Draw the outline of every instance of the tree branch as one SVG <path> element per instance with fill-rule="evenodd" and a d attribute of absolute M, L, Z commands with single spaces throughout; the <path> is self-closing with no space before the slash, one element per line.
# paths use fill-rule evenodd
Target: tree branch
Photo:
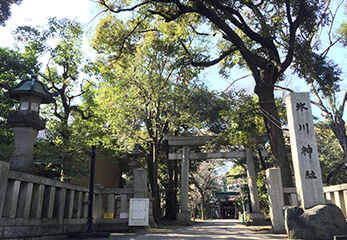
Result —
<path fill-rule="evenodd" d="M 153 1 L 146 1 L 135 5 L 135 6 L 128 8 L 124 8 L 115 10 L 108 5 L 105 0 L 98 0 L 98 3 L 104 7 L 109 11 L 113 13 L 117 13 L 126 12 L 132 11 L 144 5 L 151 3 Z"/>
<path fill-rule="evenodd" d="M 252 76 L 252 74 L 248 74 L 248 75 L 243 76 L 237 79 L 236 79 L 231 83 L 229 85 L 222 93 L 225 93 L 234 83 L 247 77 Z"/>
<path fill-rule="evenodd" d="M 155 11 L 151 10 L 148 10 L 149 13 L 156 15 L 158 15 L 164 18 L 165 21 L 168 22 L 175 20 L 181 16 L 187 13 L 191 12 L 191 13 L 196 11 L 190 8 L 185 7 L 184 10 L 179 11 L 176 13 L 169 16 L 166 15 L 160 12 Z"/>
<path fill-rule="evenodd" d="M 124 38 L 120 46 L 121 46 L 120 50 L 119 51 L 119 55 L 115 57 L 117 58 L 114 59 L 118 60 L 121 57 L 123 49 L 125 48 L 124 46 L 126 41 L 135 31 L 146 18 L 145 16 L 145 18 L 138 22 L 135 26 Z"/>
<path fill-rule="evenodd" d="M 279 56 L 276 47 L 271 40 L 268 39 L 263 37 L 259 34 L 253 31 L 248 25 L 240 13 L 240 12 L 230 7 L 224 6 L 217 1 L 218 2 L 212 2 L 215 3 L 215 6 L 222 10 L 226 11 L 232 15 L 229 19 L 234 25 L 242 31 L 249 37 L 253 40 L 257 42 L 267 49 L 268 49 L 274 54 L 275 58 L 274 60 L 279 63 Z M 261 14 L 256 7 L 258 5 L 255 5 L 251 4 L 253 12 L 257 15 L 262 18 L 264 18 Z M 262 1 L 258 4 L 262 5 Z M 238 20 L 233 15 L 237 16 Z"/>
<path fill-rule="evenodd" d="M 295 92 L 291 89 L 287 88 L 277 85 L 274 86 L 274 87 L 279 89 L 279 90 L 291 92 Z"/>
<path fill-rule="evenodd" d="M 256 68 L 259 67 L 264 70 L 269 62 L 269 61 L 263 58 L 258 55 L 253 53 L 246 47 L 244 42 L 240 37 L 233 29 L 229 27 L 227 23 L 220 18 L 213 12 L 200 3 L 198 7 L 196 12 L 207 18 L 226 34 L 230 39 L 230 40 L 235 47 L 240 51 L 243 57 L 251 69 L 253 74 L 255 75 L 256 73 Z"/>
<path fill-rule="evenodd" d="M 231 41 L 228 37 L 228 36 L 219 31 L 216 31 L 212 33 L 206 33 L 198 32 L 191 24 L 190 26 L 197 35 L 205 36 L 209 36 L 214 37 L 218 34 L 221 35 L 222 38 L 227 40 L 230 41 Z"/>
<path fill-rule="evenodd" d="M 65 120 L 65 119 L 62 115 L 58 113 L 58 106 L 56 102 L 54 104 L 54 115 L 61 120 Z"/>
<path fill-rule="evenodd" d="M 194 61 L 193 58 L 189 52 L 187 48 L 182 41 L 181 44 L 188 55 L 190 59 L 191 64 L 196 67 L 207 67 L 212 66 L 218 63 L 231 54 L 231 53 L 236 51 L 237 50 L 238 50 L 236 46 L 232 46 L 227 50 L 221 53 L 218 57 L 213 60 L 209 61 L 197 62 Z"/>
<path fill-rule="evenodd" d="M 321 109 L 321 110 L 324 114 L 323 116 L 328 123 L 330 124 L 331 121 L 333 121 L 333 119 L 331 115 L 327 109 L 324 105 L 316 89 L 313 85 L 314 84 L 310 83 L 311 90 L 313 94 L 316 98 L 318 102 L 315 102 L 311 101 L 311 103 L 312 103 Z"/>
<path fill-rule="evenodd" d="M 343 113 L 344 112 L 345 104 L 347 100 L 347 89 L 346 91 L 340 105 L 339 112 Z"/>
<path fill-rule="evenodd" d="M 80 109 L 76 106 L 70 106 L 70 108 L 71 110 L 76 112 L 80 114 L 82 118 L 82 119 L 86 120 L 84 119 L 88 119 L 94 116 L 92 115 L 94 114 L 89 114 L 86 116 L 84 111 Z"/>
<path fill-rule="evenodd" d="M 285 60 L 282 64 L 282 67 L 279 73 L 280 74 L 282 74 L 289 66 L 292 62 L 294 55 L 294 48 L 295 44 L 296 32 L 300 25 L 303 21 L 305 14 L 305 8 L 306 2 L 305 0 L 301 0 L 300 5 L 300 7 L 298 15 L 295 21 L 293 23 L 292 20 L 290 10 L 290 1 L 286 0 L 287 14 L 287 18 L 290 25 L 289 42 L 288 52 Z"/>

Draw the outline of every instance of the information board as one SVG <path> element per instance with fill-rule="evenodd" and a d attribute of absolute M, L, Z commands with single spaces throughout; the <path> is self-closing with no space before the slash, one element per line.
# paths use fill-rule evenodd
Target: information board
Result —
<path fill-rule="evenodd" d="M 129 218 L 129 226 L 148 226 L 149 224 L 149 199 L 147 198 L 132 198 L 131 200 L 130 198 Z"/>

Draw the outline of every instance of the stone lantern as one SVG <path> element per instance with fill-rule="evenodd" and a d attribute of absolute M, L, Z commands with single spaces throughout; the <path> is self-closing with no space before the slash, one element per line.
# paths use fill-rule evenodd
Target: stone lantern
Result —
<path fill-rule="evenodd" d="M 19 112 L 15 113 L 11 113 L 8 118 L 8 122 L 13 126 L 14 136 L 14 145 L 16 149 L 10 159 L 11 165 L 11 169 L 29 173 L 35 173 L 35 168 L 33 162 L 33 147 L 39 130 L 45 129 L 45 121 L 39 118 L 40 104 L 45 104 L 52 103 L 55 101 L 53 97 L 58 95 L 55 93 L 50 93 L 42 82 L 38 81 L 36 76 L 32 76 L 31 79 L 24 80 L 14 87 L 4 86 L 8 91 L 5 95 L 20 102 Z"/>
<path fill-rule="evenodd" d="M 130 188 L 134 187 L 135 175 L 136 170 L 141 169 L 144 167 L 142 163 L 141 162 L 141 157 L 145 157 L 145 153 L 141 151 L 138 144 L 135 144 L 135 145 L 132 151 L 127 153 L 132 159 L 129 165 L 132 169 L 133 170 L 133 174 L 128 181 L 125 186 L 128 188 Z"/>
<path fill-rule="evenodd" d="M 126 187 L 130 188 L 134 187 L 134 198 L 147 198 L 148 193 L 147 184 L 147 170 L 142 167 L 144 167 L 142 163 L 141 162 L 141 158 L 146 156 L 146 154 L 140 149 L 139 144 L 135 144 L 135 145 L 132 151 L 132 152 L 128 154 L 132 157 L 132 161 L 129 165 L 133 170 L 133 174 L 130 179 L 130 180 L 126 185 Z"/>
<path fill-rule="evenodd" d="M 134 148 L 133 149 L 129 154 L 132 158 L 132 161 L 129 165 L 133 170 L 137 169 L 142 168 L 144 167 L 142 163 L 141 162 L 141 157 L 145 157 L 147 155 L 139 148 L 139 144 L 135 144 Z"/>

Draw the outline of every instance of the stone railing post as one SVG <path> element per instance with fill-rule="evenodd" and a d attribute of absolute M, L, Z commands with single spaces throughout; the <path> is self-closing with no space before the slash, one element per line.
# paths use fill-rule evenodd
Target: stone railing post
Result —
<path fill-rule="evenodd" d="M 43 204 L 42 213 L 42 218 L 52 218 L 53 216 L 54 205 L 55 199 L 56 187 L 50 186 L 46 186 L 45 189 Z"/>
<path fill-rule="evenodd" d="M 41 184 L 35 184 L 33 188 L 32 202 L 34 203 L 36 203 L 31 205 L 30 218 L 41 218 L 43 208 L 44 194 L 45 190 L 45 186 Z"/>
<path fill-rule="evenodd" d="M 110 194 L 108 195 L 107 208 L 107 212 L 105 213 L 112 214 L 113 214 L 113 217 L 111 218 L 114 218 L 115 208 L 115 196 L 114 194 Z"/>
<path fill-rule="evenodd" d="M 56 191 L 54 205 L 54 209 L 53 216 L 54 218 L 58 218 L 58 224 L 61 225 L 63 224 L 64 215 L 65 207 L 66 193 L 66 189 L 64 188 L 57 188 Z"/>
<path fill-rule="evenodd" d="M 20 195 L 18 203 L 18 207 L 17 218 L 29 218 L 31 204 L 32 202 L 33 188 L 34 184 L 32 183 L 25 182 L 21 182 L 20 191 Z"/>
<path fill-rule="evenodd" d="M 333 203 L 339 207 L 342 211 L 345 217 L 347 216 L 347 184 L 339 184 L 341 185 L 327 186 L 323 188 L 325 197 L 326 203 Z"/>
<path fill-rule="evenodd" d="M 75 190 L 67 190 L 66 195 L 66 206 L 64 210 L 64 218 L 66 218 L 71 219 L 73 215 L 74 209 L 74 202 L 75 194 Z"/>
<path fill-rule="evenodd" d="M 10 163 L 0 161 L 0 199 L 0 218 L 2 217 L 3 209 L 4 206 L 6 193 L 8 180 L 8 176 L 10 168 Z"/>
<path fill-rule="evenodd" d="M 284 233 L 285 231 L 283 211 L 284 203 L 283 190 L 280 169 L 278 168 L 270 168 L 266 170 L 266 174 L 268 187 L 269 205 L 272 225 L 273 232 L 276 233 Z"/>
<path fill-rule="evenodd" d="M 94 206 L 93 217 L 94 219 L 98 219 L 102 218 L 102 197 L 101 193 L 104 185 L 96 184 L 94 188 L 95 189 L 94 196 Z"/>
<path fill-rule="evenodd" d="M 134 198 L 147 198 L 147 173 L 146 169 L 139 168 L 141 169 L 135 169 L 134 172 L 134 182 L 135 180 L 134 189 Z"/>
<path fill-rule="evenodd" d="M 127 194 L 121 194 L 120 210 L 119 214 L 121 219 L 122 218 L 126 218 L 130 217 L 128 215 L 128 208 L 127 210 L 128 203 L 128 199 Z"/>

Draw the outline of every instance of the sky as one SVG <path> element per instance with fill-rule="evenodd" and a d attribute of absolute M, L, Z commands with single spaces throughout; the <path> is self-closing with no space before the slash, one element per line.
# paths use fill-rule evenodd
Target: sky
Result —
<path fill-rule="evenodd" d="M 100 12 L 95 2 L 88 0 L 61 0 L 57 1 L 39 0 L 23 0 L 22 5 L 12 5 L 11 9 L 12 13 L 11 19 L 6 22 L 6 27 L 0 27 L 0 46 L 5 47 L 11 47 L 13 43 L 13 39 L 10 32 L 18 26 L 27 25 L 39 26 L 44 24 L 47 22 L 47 18 L 52 17 L 73 19 L 81 23 L 85 30 L 87 31 L 93 28 L 97 22 L 97 19 L 93 21 L 94 17 Z M 227 80 L 218 75 L 218 66 L 208 68 L 203 72 L 208 85 L 211 89 L 221 91 L 225 90 L 231 83 L 240 78 L 250 74 L 248 71 L 242 70 L 233 71 L 233 73 Z M 344 72 L 343 76 L 346 78 L 347 56 L 347 48 L 339 46 L 332 48 L 329 54 L 330 58 L 337 62 Z M 297 91 L 310 91 L 307 85 L 303 84 L 303 80 L 294 75 L 290 74 L 290 72 L 286 72 L 287 80 L 282 85 L 283 87 L 287 87 Z M 233 87 L 236 88 L 244 88 L 247 92 L 251 93 L 253 92 L 254 82 L 252 76 L 248 76 L 241 81 L 236 81 Z M 341 8 L 338 13 L 337 22 L 336 26 L 339 26 L 342 21 L 346 18 L 343 14 L 344 8 Z M 341 93 L 340 100 L 347 87 L 347 81 L 343 81 L 341 84 Z M 323 46 L 327 44 L 327 39 L 323 38 L 322 42 Z M 87 40 L 84 43 L 84 48 L 88 49 Z M 279 96 L 283 92 L 278 92 Z"/>
<path fill-rule="evenodd" d="M 23 0 L 22 5 L 12 5 L 11 10 L 12 14 L 10 19 L 6 23 L 6 27 L 0 27 L 0 46 L 7 47 L 11 47 L 13 44 L 13 38 L 10 33 L 18 26 L 25 25 L 39 26 L 44 24 L 47 22 L 47 18 L 56 16 L 58 18 L 67 18 L 75 20 L 82 24 L 87 31 L 90 30 L 97 21 L 97 19 L 93 21 L 94 17 L 99 13 L 98 8 L 95 2 L 88 0 L 62 0 L 58 1 L 36 0 Z M 207 86 L 215 90 L 222 91 L 226 89 L 234 80 L 249 74 L 249 72 L 240 70 L 235 72 L 231 78 L 227 80 L 222 78 L 218 75 L 218 67 L 211 67 L 213 68 L 206 69 L 203 74 L 208 80 Z M 244 88 L 249 88 L 250 93 L 253 88 L 252 78 L 250 75 L 247 82 L 242 81 L 237 81 L 238 86 Z M 87 40 L 85 44 L 87 46 Z"/>
<path fill-rule="evenodd" d="M 24 25 L 39 26 L 46 24 L 49 17 L 57 17 L 58 19 L 65 18 L 75 20 L 83 25 L 84 29 L 88 31 L 92 27 L 95 22 L 93 19 L 98 13 L 98 9 L 96 3 L 88 0 L 61 0 L 57 1 L 37 0 L 23 0 L 22 4 L 18 5 L 11 5 L 11 18 L 5 22 L 6 26 L 4 27 L 0 27 L 0 46 L 12 47 L 14 41 L 11 33 L 16 27 Z"/>

